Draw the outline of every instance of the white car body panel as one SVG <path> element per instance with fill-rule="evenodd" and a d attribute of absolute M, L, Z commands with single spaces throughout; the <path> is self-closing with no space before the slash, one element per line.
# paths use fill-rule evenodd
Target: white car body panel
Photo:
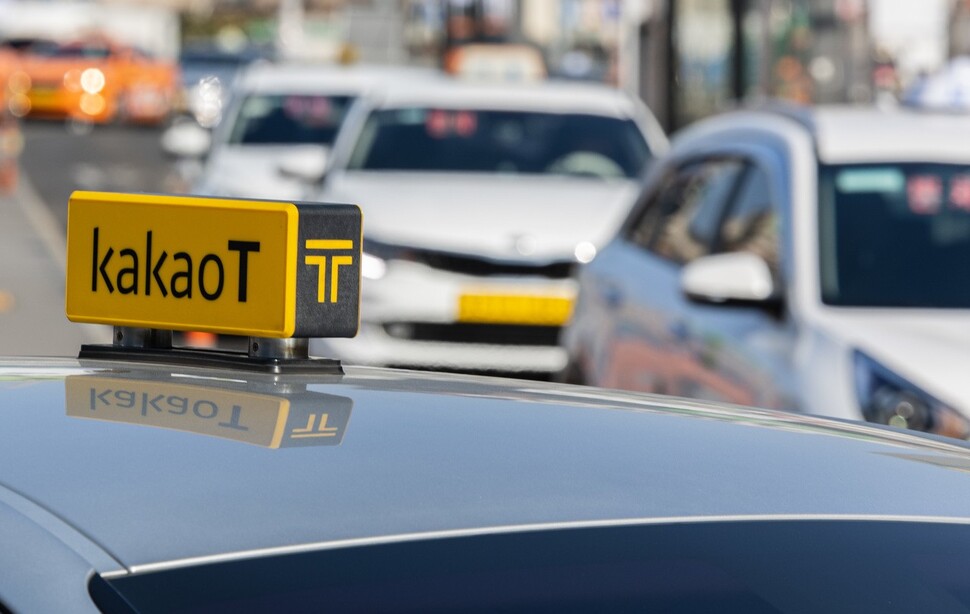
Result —
<path fill-rule="evenodd" d="M 306 187 L 304 183 L 296 179 L 283 176 L 277 163 L 283 156 L 289 156 L 302 151 L 310 152 L 315 149 L 319 150 L 320 146 L 308 145 L 225 145 L 214 149 L 210 155 L 204 175 L 196 189 L 197 193 L 215 196 L 257 198 L 280 200 L 301 200 L 306 194 Z"/>
<path fill-rule="evenodd" d="M 827 327 L 829 335 L 843 340 L 848 347 L 860 350 L 938 397 L 943 401 L 970 411 L 970 379 L 966 375 L 967 362 L 970 357 L 970 313 L 964 311 L 880 309 L 830 309 L 820 323 Z"/>
<path fill-rule="evenodd" d="M 567 177 L 531 175 L 500 175 L 480 173 L 438 173 L 347 171 L 330 176 L 323 200 L 327 202 L 351 202 L 362 207 L 367 217 L 366 234 L 376 240 L 386 240 L 397 244 L 459 252 L 468 252 L 499 259 L 520 259 L 524 256 L 536 259 L 573 259 L 576 245 L 585 240 L 601 246 L 615 233 L 638 189 L 636 182 L 629 180 L 592 181 Z"/>
<path fill-rule="evenodd" d="M 954 121 L 952 115 L 915 112 L 875 112 L 871 109 L 850 107 L 835 107 L 816 115 L 818 158 L 826 163 L 842 163 L 860 161 L 870 162 L 908 160 L 963 163 L 968 160 L 966 144 L 970 138 L 970 124 Z"/>

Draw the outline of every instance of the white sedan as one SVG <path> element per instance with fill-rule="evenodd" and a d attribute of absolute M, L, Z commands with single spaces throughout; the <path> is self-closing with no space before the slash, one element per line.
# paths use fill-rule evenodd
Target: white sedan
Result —
<path fill-rule="evenodd" d="M 188 158 L 205 156 L 204 164 L 190 189 L 193 194 L 212 196 L 298 200 L 305 196 L 307 178 L 319 177 L 325 167 L 330 148 L 351 105 L 359 97 L 377 85 L 406 74 L 410 80 L 432 72 L 419 69 L 393 69 L 375 66 L 332 66 L 258 62 L 250 65 L 234 83 L 228 111 L 210 135 L 193 122 L 177 125 L 163 136 L 163 145 L 170 153 Z"/>
<path fill-rule="evenodd" d="M 366 209 L 361 330 L 356 340 L 315 340 L 311 351 L 367 364 L 483 371 L 551 373 L 563 368 L 566 356 L 556 343 L 561 325 L 570 317 L 575 293 L 574 267 L 589 261 L 616 230 L 637 193 L 640 178 L 652 156 L 666 149 L 666 139 L 645 106 L 618 91 L 603 86 L 547 83 L 507 85 L 464 82 L 443 78 L 388 87 L 362 100 L 348 118 L 335 145 L 319 201 L 356 203 Z"/>
<path fill-rule="evenodd" d="M 970 123 L 965 118 L 898 111 L 823 107 L 734 113 L 701 122 L 675 139 L 669 156 L 655 167 L 642 197 L 613 241 L 581 273 L 577 311 L 562 340 L 571 357 L 563 378 L 570 381 L 870 420 L 964 438 L 970 435 L 970 382 L 963 371 L 970 356 L 970 179 Z"/>

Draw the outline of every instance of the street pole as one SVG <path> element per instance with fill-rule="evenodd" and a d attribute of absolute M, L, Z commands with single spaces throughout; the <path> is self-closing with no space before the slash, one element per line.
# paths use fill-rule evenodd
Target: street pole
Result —
<path fill-rule="evenodd" d="M 761 72 L 760 78 L 761 94 L 763 98 L 771 98 L 774 94 L 773 82 L 774 40 L 772 29 L 772 20 L 771 13 L 773 8 L 773 4 L 772 0 L 759 0 L 760 4 L 760 11 L 762 18 L 762 43 L 760 70 Z"/>
<path fill-rule="evenodd" d="M 731 88 L 733 100 L 739 102 L 745 98 L 746 62 L 746 45 L 744 27 L 744 21 L 748 4 L 747 0 L 731 0 L 731 15 L 733 30 L 733 40 L 731 62 Z"/>

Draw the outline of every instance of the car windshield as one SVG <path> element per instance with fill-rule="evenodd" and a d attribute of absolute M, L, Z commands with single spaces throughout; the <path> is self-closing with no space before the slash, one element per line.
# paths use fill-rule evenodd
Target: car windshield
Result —
<path fill-rule="evenodd" d="M 583 114 L 562 114 L 538 112 L 411 107 L 376 111 L 369 117 L 347 167 L 354 170 L 399 171 L 439 171 L 571 175 L 606 178 L 639 176 L 651 154 L 645 140 L 633 120 Z"/>
<path fill-rule="evenodd" d="M 96 43 L 78 43 L 63 45 L 47 42 L 41 42 L 34 45 L 29 48 L 30 52 L 35 55 L 54 58 L 78 58 L 101 59 L 108 58 L 111 54 L 111 49 L 107 46 Z"/>
<path fill-rule="evenodd" d="M 228 81 L 242 68 L 255 61 L 271 59 L 271 54 L 260 48 L 247 48 L 240 52 L 229 52 L 211 48 L 189 48 L 182 51 L 179 62 L 183 83 L 190 84 L 195 84 L 202 78 L 209 76 L 215 76 Z"/>
<path fill-rule="evenodd" d="M 261 94 L 249 96 L 243 100 L 229 136 L 229 144 L 317 144 L 328 145 L 332 143 L 339 127 L 353 99 L 349 96 Z"/>
<path fill-rule="evenodd" d="M 884 163 L 878 164 L 826 166 L 821 168 L 819 192 L 820 250 L 822 300 L 830 305 L 870 307 L 970 308 L 970 277 L 966 272 L 970 257 L 970 165 L 911 163 Z"/>

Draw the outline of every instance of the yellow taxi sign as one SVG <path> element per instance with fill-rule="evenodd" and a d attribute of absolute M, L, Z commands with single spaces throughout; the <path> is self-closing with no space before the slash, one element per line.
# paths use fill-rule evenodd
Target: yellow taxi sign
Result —
<path fill-rule="evenodd" d="M 359 321 L 361 214 L 357 206 L 140 194 L 76 192 L 70 198 L 68 210 L 66 313 L 71 321 L 160 329 L 193 330 L 264 337 L 355 336 Z"/>

